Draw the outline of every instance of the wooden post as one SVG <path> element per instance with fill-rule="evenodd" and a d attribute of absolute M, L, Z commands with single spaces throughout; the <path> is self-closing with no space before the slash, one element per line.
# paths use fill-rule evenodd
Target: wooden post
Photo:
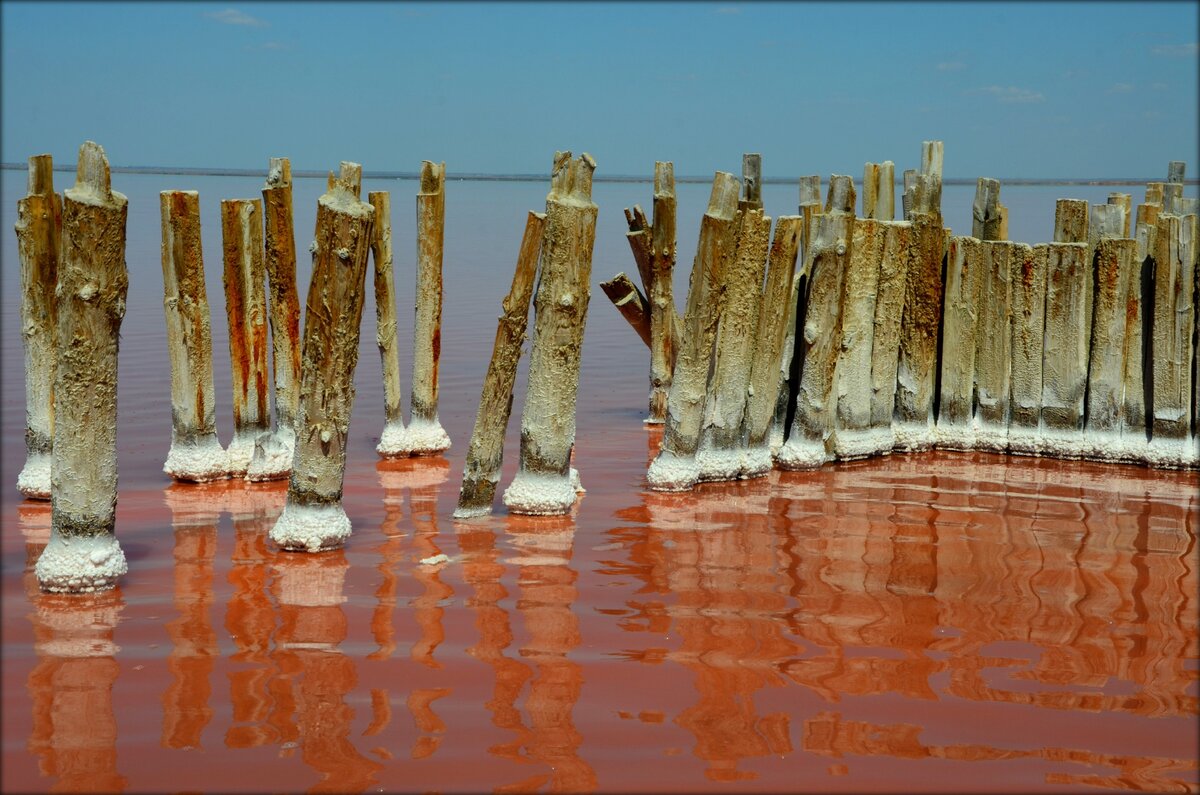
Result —
<path fill-rule="evenodd" d="M 917 187 L 917 195 L 914 199 L 914 209 L 920 207 L 922 211 L 933 214 L 939 227 L 943 225 L 942 220 L 941 201 L 943 177 L 944 149 L 943 141 L 923 141 L 921 165 Z"/>
<path fill-rule="evenodd" d="M 599 283 L 605 294 L 646 345 L 652 348 L 652 327 L 651 310 L 648 301 L 636 285 L 625 273 L 621 272 L 608 281 Z"/>
<path fill-rule="evenodd" d="M 889 160 L 882 163 L 867 163 L 864 168 L 863 187 L 863 218 L 885 221 L 894 220 L 895 202 L 894 177 L 894 163 Z"/>
<path fill-rule="evenodd" d="M 267 326 L 262 231 L 262 204 L 259 198 L 221 201 L 224 270 L 223 275 L 229 331 L 229 343 L 232 371 L 234 434 L 228 449 L 228 465 L 231 476 L 239 477 L 246 475 L 255 449 L 255 443 L 259 436 L 270 431 Z"/>
<path fill-rule="evenodd" d="M 912 226 L 909 221 L 887 223 L 879 270 L 872 338 L 871 373 L 871 437 L 875 446 L 869 455 L 890 454 L 894 445 L 893 421 L 897 383 L 900 331 L 908 272 L 913 266 L 917 252 L 913 244 Z"/>
<path fill-rule="evenodd" d="M 1152 431 L 1150 445 L 1150 462 L 1155 465 L 1174 468 L 1193 465 L 1196 457 L 1188 445 L 1190 432 L 1192 336 L 1194 319 L 1192 296 L 1194 288 L 1194 247 L 1196 231 L 1196 216 L 1181 217 L 1163 212 L 1158 218 L 1152 255 L 1154 264 L 1154 310 L 1151 346 L 1151 368 L 1153 376 Z"/>
<path fill-rule="evenodd" d="M 161 252 L 168 351 L 171 365 L 172 441 L 163 471 L 177 480 L 202 482 L 226 478 L 229 473 L 228 457 L 217 436 L 211 344 L 211 323 L 203 263 L 198 192 L 193 191 L 163 191 L 160 195 L 162 243 Z"/>
<path fill-rule="evenodd" d="M 404 454 L 404 433 L 397 322 L 395 303 L 390 195 L 387 191 L 368 193 L 368 200 L 375 211 L 374 231 L 371 246 L 376 314 L 376 339 L 381 361 L 384 398 L 385 425 L 375 451 L 384 457 Z"/>
<path fill-rule="evenodd" d="M 503 300 L 491 358 L 483 385 L 480 402 L 464 466 L 463 482 L 454 518 L 463 519 L 490 514 L 503 460 L 504 438 L 511 412 L 514 386 L 522 345 L 525 339 L 529 305 L 531 299 L 546 215 L 530 211 L 528 215 L 510 291 Z"/>
<path fill-rule="evenodd" d="M 109 164 L 101 146 L 88 140 L 79 149 L 76 184 L 64 193 L 62 208 L 62 244 L 57 286 L 56 375 L 53 389 L 55 418 L 51 454 L 51 536 L 34 569 L 40 586 L 47 591 L 77 592 L 108 590 L 127 569 L 126 559 L 114 534 L 117 497 L 117 394 L 119 331 L 125 308 L 128 285 L 125 251 L 128 204 L 125 196 L 112 190 Z"/>
<path fill-rule="evenodd" d="M 905 295 L 900 331 L 894 430 L 896 449 L 909 451 L 927 449 L 934 444 L 934 415 L 933 408 L 937 367 L 938 332 L 942 305 L 942 274 L 947 231 L 941 225 L 939 217 L 934 214 L 930 181 L 922 176 L 919 181 L 911 218 L 914 253 L 905 281 Z"/>
<path fill-rule="evenodd" d="M 673 292 L 673 274 L 676 256 L 676 199 L 672 162 L 655 162 L 654 218 L 651 239 L 651 281 L 648 285 L 651 327 L 650 350 L 651 354 L 649 410 L 648 423 L 661 424 L 665 419 L 675 363 L 677 340 L 677 317 Z"/>
<path fill-rule="evenodd" d="M 1014 244 L 1010 261 L 1010 280 L 1012 304 L 1011 343 L 1011 395 L 1008 446 L 1011 453 L 1033 455 L 1038 452 L 1038 431 L 1041 411 L 1046 293 L 1047 246 L 1043 244 L 1032 248 L 1025 244 Z"/>
<path fill-rule="evenodd" d="M 340 547 L 351 532 L 351 524 L 341 504 L 347 437 L 354 396 L 353 373 L 357 363 L 366 274 L 375 210 L 370 204 L 360 201 L 361 165 L 344 161 L 331 189 L 319 198 L 313 245 L 313 266 L 305 313 L 301 394 L 297 419 L 297 438 L 285 509 L 269 533 L 271 540 L 286 550 L 315 552 Z"/>
<path fill-rule="evenodd" d="M 270 158 L 268 173 L 262 192 L 265 253 L 264 262 L 269 292 L 269 310 L 274 382 L 276 425 L 274 433 L 259 436 L 246 475 L 248 481 L 280 480 L 289 476 L 294 450 L 301 370 L 300 307 L 296 282 L 296 255 L 290 162 L 287 158 Z"/>
<path fill-rule="evenodd" d="M 939 405 L 936 423 L 937 446 L 945 449 L 970 450 L 975 446 L 974 421 L 974 394 L 978 312 L 982 275 L 987 266 L 984 243 L 975 237 L 953 236 L 949 240 L 943 308 Z"/>
<path fill-rule="evenodd" d="M 794 324 L 794 302 L 789 306 L 789 301 L 792 297 L 796 263 L 800 247 L 803 216 L 784 216 L 777 219 L 769 256 L 766 283 L 763 293 L 753 351 L 744 428 L 746 447 L 739 476 L 745 478 L 765 475 L 771 469 L 772 461 L 768 438 L 778 407 L 778 397 L 782 391 L 786 397 L 786 366 L 782 362 L 790 318 Z"/>
<path fill-rule="evenodd" d="M 1166 183 L 1160 182 L 1149 182 L 1146 187 L 1144 204 L 1155 204 L 1162 208 L 1164 201 L 1164 191 Z"/>
<path fill-rule="evenodd" d="M 1000 235 L 1003 220 L 1001 216 L 999 199 L 1000 191 L 1000 182 L 995 179 L 980 177 L 978 181 L 973 206 L 973 217 L 972 236 L 980 240 L 998 240 L 1003 239 Z"/>
<path fill-rule="evenodd" d="M 842 299 L 845 269 L 851 256 L 855 199 L 852 177 L 834 174 L 831 178 L 825 213 L 817 218 L 815 237 L 810 251 L 806 253 L 806 269 L 811 275 L 811 285 L 803 332 L 803 345 L 795 415 L 790 433 L 777 455 L 777 463 L 785 469 L 815 468 L 831 458 L 825 444 L 833 429 L 837 384 L 835 375 L 838 356 L 842 343 Z"/>
<path fill-rule="evenodd" d="M 1167 183 L 1180 184 L 1184 183 L 1186 168 L 1186 161 L 1170 161 L 1168 167 L 1168 172 Z"/>
<path fill-rule="evenodd" d="M 1055 243 L 1068 243 L 1089 242 L 1089 206 L 1085 200 L 1063 199 L 1058 199 L 1056 203 L 1054 238 Z"/>
<path fill-rule="evenodd" d="M 438 418 L 439 365 L 441 344 L 441 319 L 443 282 L 444 194 L 445 165 L 423 160 L 420 190 L 417 197 L 417 244 L 418 248 L 413 370 L 410 406 L 410 422 L 404 433 L 403 453 L 410 456 L 436 454 L 449 449 L 451 443 Z"/>
<path fill-rule="evenodd" d="M 690 281 L 682 334 L 668 400 L 667 416 L 660 451 L 648 470 L 647 477 L 649 488 L 660 491 L 682 491 L 690 489 L 698 482 L 699 468 L 696 459 L 705 405 L 707 381 L 714 339 L 723 301 L 725 267 L 733 244 L 734 224 L 739 187 L 738 180 L 728 172 L 716 172 L 707 209 L 701 221 L 698 243 Z"/>
<path fill-rule="evenodd" d="M 875 218 L 879 195 L 879 179 L 880 167 L 878 163 L 866 162 L 862 182 L 862 208 L 861 217 L 865 219 Z"/>
<path fill-rule="evenodd" d="M 625 209 L 628 231 L 626 235 L 643 286 L 648 294 L 653 282 L 653 277 L 651 259 L 652 237 L 652 223 L 647 219 L 643 210 L 639 205 L 635 205 L 632 211 Z"/>
<path fill-rule="evenodd" d="M 973 424 L 976 449 L 1003 453 L 1007 448 L 1012 361 L 1013 291 L 1013 262 L 1020 250 L 1017 245 L 1006 241 L 990 241 L 984 244 L 978 305 L 974 382 L 976 406 Z M 1023 316 L 1016 322 L 1024 322 Z"/>
<path fill-rule="evenodd" d="M 903 173 L 902 208 L 903 216 L 903 220 L 911 220 L 912 206 L 917 190 L 916 185 L 918 173 L 916 169 L 907 169 Z"/>
<path fill-rule="evenodd" d="M 1108 461 L 1122 460 L 1121 430 L 1124 418 L 1124 390 L 1126 339 L 1129 317 L 1127 298 L 1131 283 L 1140 275 L 1135 258 L 1137 241 L 1113 235 L 1099 239 L 1095 256 L 1096 269 L 1092 335 L 1088 371 L 1087 408 L 1085 456 Z"/>
<path fill-rule="evenodd" d="M 1114 204 L 1122 208 L 1124 215 L 1124 224 L 1122 232 L 1118 237 L 1125 238 L 1130 238 L 1131 224 L 1132 220 L 1132 203 L 1131 194 L 1127 193 L 1114 192 L 1109 193 L 1107 203 Z"/>
<path fill-rule="evenodd" d="M 1050 243 L 1047 248 L 1045 319 L 1042 376 L 1041 436 L 1037 449 L 1039 453 L 1065 458 L 1079 458 L 1083 450 L 1083 427 L 1091 326 L 1092 258 L 1087 242 Z"/>
<path fill-rule="evenodd" d="M 842 314 L 842 342 L 836 369 L 836 412 L 833 437 L 833 449 L 837 458 L 845 460 L 862 458 L 875 454 L 879 445 L 871 422 L 873 393 L 872 371 L 876 306 L 882 262 L 885 250 L 888 224 L 871 218 L 855 219 L 852 232 L 853 237 L 844 279 Z"/>
<path fill-rule="evenodd" d="M 575 160 L 569 151 L 556 152 L 550 190 L 546 205 L 547 220 L 541 248 L 541 273 L 535 303 L 535 331 L 531 351 L 528 385 L 522 416 L 521 457 L 518 473 L 503 495 L 505 505 L 514 513 L 552 515 L 567 513 L 575 502 L 579 479 L 570 465 L 575 438 L 575 415 L 579 378 L 580 355 L 589 299 L 592 258 L 598 209 L 591 197 L 593 172 L 597 164 L 587 152 Z"/>
<path fill-rule="evenodd" d="M 1163 194 L 1163 212 L 1170 214 L 1182 215 L 1178 206 L 1182 199 L 1183 184 L 1168 182 L 1164 187 Z"/>
<path fill-rule="evenodd" d="M 752 362 L 756 340 L 762 297 L 762 286 L 770 244 L 771 218 L 754 206 L 753 192 L 748 191 L 744 203 L 750 206 L 743 211 L 732 258 L 725 271 L 725 297 L 719 325 L 713 368 L 697 460 L 700 481 L 722 481 L 736 479 L 741 469 L 744 448 L 742 434 Z"/>
<path fill-rule="evenodd" d="M 762 209 L 763 205 L 762 196 L 762 162 L 760 153 L 744 153 L 742 167 L 742 197 L 739 203 L 744 205 L 746 209 Z"/>
<path fill-rule="evenodd" d="M 62 220 L 62 202 L 53 187 L 53 170 L 51 154 L 30 156 L 27 197 L 18 200 L 18 219 L 15 226 L 21 274 L 21 322 L 25 364 L 26 427 L 26 460 L 17 480 L 18 491 L 27 498 L 47 500 L 51 495 L 51 453 L 54 430 L 54 383 L 56 367 L 56 331 L 57 317 L 55 293 L 59 263 Z"/>
<path fill-rule="evenodd" d="M 1123 207 L 1118 204 L 1105 203 L 1091 206 L 1088 227 L 1089 232 L 1088 239 L 1089 248 L 1094 254 L 1101 240 L 1108 239 L 1121 238 L 1127 221 Z"/>
<path fill-rule="evenodd" d="M 1152 380 L 1146 380 L 1149 364 L 1148 358 L 1151 352 L 1154 290 L 1154 261 L 1151 256 L 1155 242 L 1158 205 L 1139 205 L 1138 220 L 1135 230 L 1135 254 L 1126 294 L 1126 333 L 1123 354 L 1124 361 L 1123 408 L 1120 449 L 1122 460 L 1139 463 L 1148 462 L 1150 453 L 1149 444 L 1151 425 L 1149 419 L 1151 406 L 1149 391 L 1152 387 Z M 1154 217 L 1156 222 L 1144 222 L 1145 217 Z"/>

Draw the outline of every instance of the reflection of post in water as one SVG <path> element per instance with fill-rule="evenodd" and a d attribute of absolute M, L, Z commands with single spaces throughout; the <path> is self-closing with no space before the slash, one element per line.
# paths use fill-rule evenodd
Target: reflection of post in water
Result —
<path fill-rule="evenodd" d="M 382 579 L 375 593 L 377 601 L 371 620 L 372 635 L 379 648 L 367 656 L 371 660 L 383 660 L 392 656 L 396 646 L 393 616 L 397 602 L 399 583 L 398 567 L 402 559 L 405 531 L 401 525 L 403 498 L 404 472 L 397 470 L 397 463 L 406 463 L 412 459 L 382 459 L 376 467 L 383 492 L 384 519 L 380 530 L 386 540 L 378 548 L 381 558 L 377 568 Z"/>
<path fill-rule="evenodd" d="M 210 679 L 219 650 L 217 638 L 209 614 L 212 603 L 214 554 L 217 543 L 217 526 L 229 481 L 221 481 L 214 484 L 181 486 L 176 483 L 164 491 L 164 500 L 171 511 L 174 534 L 174 605 L 178 615 L 165 625 L 173 646 L 166 664 L 173 680 L 162 696 L 163 720 L 161 743 L 165 748 L 178 749 L 200 748 L 202 731 L 212 719 L 213 711 L 209 704 L 212 689 Z"/>
<path fill-rule="evenodd" d="M 522 615 L 529 640 L 519 651 L 520 656 L 531 662 L 535 672 L 524 707 L 531 728 L 525 742 L 528 755 L 546 764 L 550 772 L 513 785 L 513 789 L 540 787 L 549 781 L 549 791 L 588 791 L 596 789 L 597 779 L 594 769 L 578 755 L 583 737 L 573 724 L 572 712 L 582 687 L 582 667 L 567 656 L 581 641 L 577 617 L 572 609 L 577 595 L 575 584 L 578 574 L 570 565 L 575 524 L 572 519 L 565 517 L 527 517 L 509 514 L 506 528 L 510 539 L 520 551 L 513 561 L 519 568 L 518 578 L 519 590 L 518 609 Z"/>
<path fill-rule="evenodd" d="M 315 554 L 279 553 L 272 558 L 273 591 L 277 598 L 280 621 L 272 657 L 282 671 L 298 678 L 295 713 L 302 759 L 323 777 L 310 791 L 359 792 L 372 785 L 382 765 L 363 756 L 348 738 L 355 710 L 344 701 L 346 696 L 358 683 L 354 659 L 337 648 L 347 635 L 347 619 L 342 608 L 344 579 L 349 566 L 342 549 Z M 269 521 L 263 524 L 264 532 L 271 526 Z"/>
<path fill-rule="evenodd" d="M 403 476 L 403 482 L 410 487 L 410 516 L 413 526 L 412 551 L 413 563 L 442 554 L 442 549 L 438 546 L 437 503 L 440 486 L 449 476 L 449 462 L 443 458 L 418 459 Z M 442 664 L 434 659 L 434 653 L 445 637 L 442 621 L 444 610 L 440 605 L 454 594 L 452 588 L 440 580 L 440 565 L 416 565 L 412 575 L 422 588 L 422 593 L 412 601 L 413 615 L 419 627 L 419 636 L 410 649 L 410 658 L 430 668 L 441 668 Z"/>
<path fill-rule="evenodd" d="M 40 773 L 54 779 L 53 791 L 122 791 L 127 779 L 117 771 L 117 727 L 111 691 L 119 673 L 113 634 L 124 605 L 119 589 L 89 594 L 56 595 L 40 592 L 34 575 L 26 572 L 26 592 L 33 609 L 30 615 L 34 632 L 34 649 L 39 659 L 26 681 L 32 704 L 32 729 L 27 747 L 39 760 Z"/>
<path fill-rule="evenodd" d="M 269 552 L 267 544 L 268 533 L 283 509 L 286 491 L 277 485 L 231 487 L 226 493 L 227 507 L 232 515 L 234 531 L 234 546 L 228 578 L 232 591 L 226 611 L 225 627 L 236 648 L 230 659 L 233 669 L 229 672 L 232 724 L 226 732 L 225 745 L 231 748 L 253 748 L 280 741 L 277 733 L 270 718 L 272 699 L 267 687 L 274 673 L 268 655 L 268 644 L 276 626 L 276 611 L 269 596 L 267 583 Z"/>
<path fill-rule="evenodd" d="M 25 541 L 26 571 L 31 572 L 42 552 L 49 540 L 52 521 L 50 502 L 39 502 L 25 501 L 17 506 L 18 519 L 22 535 Z"/>

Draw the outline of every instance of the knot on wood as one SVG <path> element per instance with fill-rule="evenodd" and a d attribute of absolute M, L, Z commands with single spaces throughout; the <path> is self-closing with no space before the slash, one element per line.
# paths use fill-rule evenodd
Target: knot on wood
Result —
<path fill-rule="evenodd" d="M 348 261 L 351 255 L 350 251 L 348 247 L 342 247 L 337 249 L 336 249 L 335 253 L 339 259 L 344 261 Z"/>
<path fill-rule="evenodd" d="M 98 285 L 93 282 L 88 282 L 81 286 L 77 293 L 77 297 L 83 301 L 91 301 L 98 295 L 99 291 Z"/>

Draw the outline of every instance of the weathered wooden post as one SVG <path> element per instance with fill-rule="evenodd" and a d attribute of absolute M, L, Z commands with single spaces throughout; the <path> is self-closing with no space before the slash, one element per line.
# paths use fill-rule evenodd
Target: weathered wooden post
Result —
<path fill-rule="evenodd" d="M 161 252 L 168 351 L 171 365 L 172 442 L 163 470 L 177 480 L 202 482 L 226 478 L 229 474 L 229 457 L 217 438 L 211 344 L 211 319 L 206 289 L 202 251 L 198 192 L 192 191 L 163 191 L 160 195 L 162 242 Z"/>
<path fill-rule="evenodd" d="M 707 381 L 715 336 L 723 300 L 725 267 L 733 246 L 735 231 L 734 223 L 739 187 L 738 179 L 726 172 L 716 172 L 707 209 L 701 221 L 697 251 L 692 270 L 680 344 L 668 400 L 667 415 L 660 452 L 648 469 L 647 479 L 650 489 L 661 491 L 682 491 L 690 489 L 698 482 L 699 468 L 696 459 L 705 405 Z"/>
<path fill-rule="evenodd" d="M 114 533 L 117 496 L 117 393 L 119 330 L 125 310 L 128 281 L 125 254 L 128 203 L 125 196 L 112 190 L 109 164 L 101 146 L 88 140 L 79 148 L 76 185 L 64 192 L 62 211 L 62 243 L 56 292 L 57 320 L 56 338 L 57 366 L 53 392 L 54 416 L 51 474 L 52 527 L 49 542 L 36 563 L 35 574 L 42 589 L 73 593 L 111 589 L 127 570 L 126 559 Z"/>
<path fill-rule="evenodd" d="M 884 221 L 894 220 L 895 205 L 894 164 L 891 160 L 882 163 L 866 163 L 864 168 L 863 187 L 863 218 Z"/>
<path fill-rule="evenodd" d="M 1160 182 L 1149 182 L 1146 187 L 1144 203 L 1148 205 L 1153 204 L 1158 205 L 1161 209 L 1164 205 L 1165 189 L 1166 183 Z"/>
<path fill-rule="evenodd" d="M 1124 363 L 1123 408 L 1120 451 L 1122 460 L 1139 463 L 1148 463 L 1150 454 L 1149 444 L 1151 425 L 1150 419 L 1152 379 L 1147 379 L 1152 342 L 1153 303 L 1154 297 L 1154 261 L 1152 257 L 1156 235 L 1156 223 L 1160 206 L 1155 204 L 1143 205 L 1138 208 L 1134 260 L 1125 298 L 1126 306 L 1126 332 L 1123 353 Z"/>
<path fill-rule="evenodd" d="M 677 341 L 676 334 L 677 317 L 673 292 L 673 276 L 676 254 L 676 197 L 672 162 L 655 161 L 653 222 L 650 257 L 651 265 L 651 281 L 648 286 L 651 327 L 650 351 L 651 355 L 649 411 L 647 422 L 657 424 L 664 422 L 675 363 Z"/>
<path fill-rule="evenodd" d="M 1124 389 L 1126 344 L 1129 309 L 1127 298 L 1132 283 L 1140 281 L 1140 264 L 1135 261 L 1136 241 L 1117 234 L 1103 236 L 1098 242 L 1095 255 L 1095 286 L 1092 335 L 1088 371 L 1087 408 L 1084 453 L 1087 457 L 1116 462 L 1123 458 L 1121 431 L 1124 418 Z M 1112 205 L 1120 212 L 1120 205 Z"/>
<path fill-rule="evenodd" d="M 1083 426 L 1091 328 L 1092 256 L 1086 242 L 1051 243 L 1046 246 L 1046 283 L 1040 436 L 1036 452 L 1057 457 L 1078 458 L 1083 450 Z"/>
<path fill-rule="evenodd" d="M 230 475 L 238 477 L 246 475 L 255 449 L 255 443 L 259 436 L 270 432 L 268 354 L 262 214 L 262 204 L 259 198 L 221 201 L 224 270 L 223 275 L 229 331 L 229 343 L 232 371 L 234 434 L 227 451 Z"/>
<path fill-rule="evenodd" d="M 439 365 L 441 341 L 442 278 L 443 262 L 445 165 L 424 161 L 422 165 L 420 192 L 417 197 L 417 237 L 418 249 L 413 371 L 409 424 L 404 434 L 404 454 L 411 455 L 437 454 L 448 449 L 452 443 L 438 420 Z"/>
<path fill-rule="evenodd" d="M 262 192 L 265 253 L 264 262 L 269 292 L 269 324 L 272 348 L 276 423 L 275 432 L 261 435 L 256 439 L 254 453 L 246 472 L 246 479 L 253 481 L 284 479 L 289 475 L 294 451 L 301 368 L 300 307 L 296 283 L 296 249 L 294 228 L 290 161 L 286 158 L 270 158 L 268 173 Z"/>
<path fill-rule="evenodd" d="M 796 263 L 800 247 L 802 216 L 784 216 L 777 219 L 770 251 L 754 347 L 743 432 L 746 440 L 739 476 L 745 478 L 763 476 L 772 468 L 772 456 L 768 436 L 778 412 L 779 396 L 783 392 L 785 401 L 787 369 L 782 360 L 789 330 L 788 321 L 794 322 L 795 305 L 793 288 Z"/>
<path fill-rule="evenodd" d="M 1011 396 L 1008 441 L 1009 452 L 1032 456 L 1038 452 L 1039 428 L 1041 411 L 1048 247 L 1044 244 L 1032 248 L 1025 244 L 1014 244 L 1009 263 L 1012 307 L 1011 338 Z"/>
<path fill-rule="evenodd" d="M 575 160 L 569 151 L 556 152 L 550 190 L 546 205 L 547 220 L 541 247 L 541 273 L 535 303 L 535 331 L 531 351 L 528 386 L 522 414 L 521 457 L 518 473 L 503 495 L 504 504 L 514 513 L 550 515 L 567 513 L 575 501 L 579 483 L 570 464 L 575 438 L 575 415 L 579 376 L 580 356 L 590 292 L 590 276 L 598 208 L 591 199 L 592 177 L 596 162 L 587 152 Z"/>
<path fill-rule="evenodd" d="M 1087 201 L 1071 199 L 1058 199 L 1056 203 L 1054 238 L 1054 242 L 1064 243 L 1069 242 L 1089 242 L 1089 219 L 1090 213 Z"/>
<path fill-rule="evenodd" d="M 360 164 L 343 162 L 329 190 L 319 198 L 313 245 L 313 266 L 305 313 L 301 394 L 297 418 L 297 437 L 285 508 L 270 532 L 270 539 L 286 550 L 315 552 L 340 547 L 351 532 L 351 524 L 341 504 L 347 437 L 354 396 L 353 374 L 357 363 L 367 264 L 373 229 L 375 208 L 359 199 L 362 172 Z"/>
<path fill-rule="evenodd" d="M 369 192 L 368 200 L 375 210 L 374 230 L 371 245 L 376 316 L 376 340 L 380 355 L 384 393 L 385 425 L 376 451 L 382 455 L 394 455 L 403 450 L 405 429 L 403 419 L 401 382 L 398 356 L 397 321 L 394 293 L 393 258 L 390 195 L 387 191 Z"/>
<path fill-rule="evenodd" d="M 974 401 L 976 342 L 979 296 L 986 256 L 984 243 L 975 237 L 951 236 L 949 240 L 945 281 L 940 371 L 940 390 L 936 428 L 937 446 L 945 449 L 970 450 L 975 446 L 974 421 Z"/>
<path fill-rule="evenodd" d="M 1004 452 L 1007 448 L 1012 361 L 1012 324 L 1013 262 L 1019 251 L 1018 244 L 998 240 L 986 242 L 983 247 L 983 257 L 976 324 L 975 387 L 974 443 L 976 448 L 993 452 Z"/>
<path fill-rule="evenodd" d="M 461 519 L 490 514 L 503 459 L 504 438 L 511 412 L 514 386 L 522 345 L 525 339 L 529 304 L 531 299 L 546 215 L 530 211 L 528 215 L 510 291 L 502 301 L 502 314 L 498 322 L 492 355 L 483 385 L 480 402 L 464 466 L 463 482 L 454 518 Z"/>
<path fill-rule="evenodd" d="M 845 460 L 863 458 L 875 453 L 878 446 L 871 424 L 871 407 L 873 396 L 872 369 L 876 306 L 880 273 L 887 233 L 887 223 L 871 218 L 859 218 L 854 221 L 850 251 L 845 274 L 842 301 L 842 341 L 836 371 L 836 407 L 832 445 L 836 457 Z"/>
<path fill-rule="evenodd" d="M 54 385 L 56 366 L 56 332 L 57 316 L 55 291 L 58 275 L 62 220 L 62 202 L 53 189 L 53 170 L 51 154 L 30 156 L 27 196 L 18 201 L 18 218 L 15 228 L 18 244 L 21 279 L 21 320 L 25 365 L 26 411 L 26 460 L 17 480 L 17 489 L 27 498 L 48 500 L 51 495 L 51 452 L 54 429 Z"/>
<path fill-rule="evenodd" d="M 918 171 L 915 169 L 908 169 L 903 172 L 902 205 L 903 220 L 911 220 L 912 205 L 916 196 Z"/>
<path fill-rule="evenodd" d="M 643 286 L 648 293 L 653 281 L 651 255 L 653 226 L 640 206 L 635 204 L 631 212 L 627 207 L 624 211 L 627 222 L 628 231 L 626 235 Z"/>
<path fill-rule="evenodd" d="M 810 251 L 806 253 L 806 269 L 812 276 L 801 346 L 798 338 L 798 353 L 802 356 L 795 414 L 791 430 L 775 459 L 780 467 L 793 470 L 818 467 L 830 458 L 826 443 L 834 427 L 837 391 L 836 366 L 842 342 L 844 276 L 853 240 L 855 196 L 852 178 L 845 175 L 832 175 L 824 214 L 818 217 L 815 234 Z"/>
<path fill-rule="evenodd" d="M 1001 235 L 1003 220 L 999 199 L 1000 191 L 1000 182 L 995 179 L 980 177 L 978 181 L 973 206 L 973 216 L 972 237 L 981 240 L 1000 240 L 1005 238 Z"/>
<path fill-rule="evenodd" d="M 1108 196 L 1107 203 L 1121 207 L 1124 215 L 1124 223 L 1120 238 L 1131 238 L 1130 232 L 1132 220 L 1132 199 L 1130 193 L 1111 192 Z"/>
<path fill-rule="evenodd" d="M 1182 217 L 1164 212 L 1158 217 L 1152 256 L 1154 264 L 1154 310 L 1151 347 L 1153 381 L 1152 428 L 1149 453 L 1152 464 L 1174 468 L 1194 465 L 1197 455 L 1190 447 L 1192 389 L 1190 364 L 1192 360 L 1194 309 L 1193 305 L 1196 223 L 1196 215 Z"/>
<path fill-rule="evenodd" d="M 914 245 L 912 223 L 907 221 L 885 223 L 885 235 L 879 268 L 872 336 L 871 375 L 871 428 L 869 437 L 875 446 L 868 455 L 891 454 L 895 442 L 893 425 L 899 356 L 900 332 L 908 273 L 912 267 L 918 252 Z"/>
<path fill-rule="evenodd" d="M 601 289 L 641 339 L 648 347 L 652 347 L 652 322 L 650 304 L 637 286 L 624 272 L 620 272 L 610 280 L 600 283 Z"/>
<path fill-rule="evenodd" d="M 941 208 L 944 156 L 944 145 L 942 141 L 923 141 L 921 166 L 917 183 L 917 195 L 913 197 L 915 211 L 931 212 L 935 217 L 938 227 L 944 226 Z"/>

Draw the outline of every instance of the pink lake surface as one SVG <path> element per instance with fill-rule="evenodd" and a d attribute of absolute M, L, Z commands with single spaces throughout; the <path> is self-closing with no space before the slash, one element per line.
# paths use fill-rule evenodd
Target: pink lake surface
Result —
<path fill-rule="evenodd" d="M 344 550 L 316 555 L 279 552 L 266 538 L 284 503 L 286 484 L 174 484 L 160 471 L 170 440 L 169 374 L 163 317 L 157 192 L 166 189 L 200 190 L 221 437 L 228 442 L 232 421 L 220 255 L 219 200 L 260 195 L 261 178 L 116 174 L 113 186 L 130 197 L 128 264 L 131 282 L 120 355 L 118 537 L 131 565 L 118 590 L 90 597 L 41 594 L 31 568 L 50 531 L 49 504 L 22 500 L 14 488 L 25 450 L 14 209 L 25 173 L 5 170 L 0 314 L 3 367 L 0 470 L 4 791 L 851 791 L 1198 791 L 1200 733 L 1197 545 L 1200 474 L 978 454 L 932 453 L 845 464 L 669 495 L 646 491 L 643 478 L 660 433 L 644 427 L 648 352 L 595 287 L 584 346 L 575 461 L 588 492 L 567 518 L 492 517 L 467 524 L 450 520 L 501 300 L 509 285 L 527 209 L 543 209 L 547 183 L 448 182 L 440 416 L 455 445 L 444 458 L 381 462 L 373 451 L 384 421 L 372 298 L 364 314 L 344 504 L 355 529 Z M 363 190 L 392 190 L 402 380 L 410 376 L 416 182 L 368 179 Z M 592 284 L 632 267 L 621 208 L 651 201 L 649 184 L 596 183 L 600 214 Z M 1058 196 L 1103 201 L 1109 187 L 1004 188 L 1014 239 L 1047 240 Z M 682 303 L 707 185 L 680 185 L 678 298 Z M 302 178 L 295 187 L 298 250 L 305 252 L 323 181 Z M 950 227 L 969 229 L 972 188 L 946 187 L 943 202 Z M 516 470 L 522 370 L 508 434 L 502 489 Z M 767 213 L 795 213 L 795 189 L 767 185 Z M 440 552 L 451 560 L 434 568 L 418 562 Z M 303 253 L 298 276 L 305 292 L 310 268 Z"/>

